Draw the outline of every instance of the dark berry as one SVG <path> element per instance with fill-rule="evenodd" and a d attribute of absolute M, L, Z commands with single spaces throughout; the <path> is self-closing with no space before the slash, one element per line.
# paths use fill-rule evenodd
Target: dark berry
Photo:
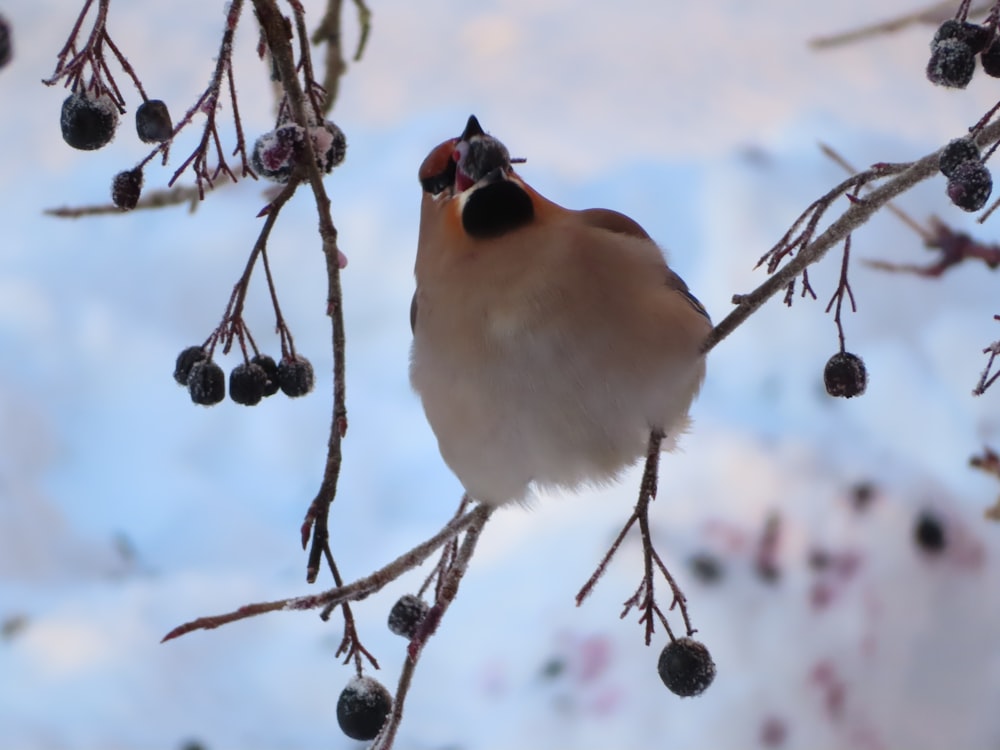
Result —
<path fill-rule="evenodd" d="M 304 357 L 300 355 L 295 355 L 290 358 L 283 357 L 277 367 L 277 378 L 280 389 L 289 397 L 297 397 L 304 396 L 312 390 L 314 383 L 314 373 L 311 363 Z"/>
<path fill-rule="evenodd" d="M 200 346 L 190 346 L 182 351 L 177 357 L 173 376 L 176 382 L 181 385 L 187 385 L 190 373 L 193 366 L 198 362 L 205 360 L 208 355 L 204 348 Z"/>
<path fill-rule="evenodd" d="M 0 16 L 0 68 L 5 67 L 10 61 L 12 57 L 11 28 L 9 24 L 4 16 Z"/>
<path fill-rule="evenodd" d="M 724 571 L 722 563 L 717 556 L 707 552 L 700 552 L 692 556 L 689 560 L 689 564 L 692 574 L 704 584 L 712 584 L 717 582 L 724 576 Z"/>
<path fill-rule="evenodd" d="M 993 30 L 980 24 L 965 22 L 963 26 L 964 40 L 974 54 L 980 53 L 987 48 L 994 38 Z"/>
<path fill-rule="evenodd" d="M 946 537 L 944 525 L 937 516 L 926 511 L 920 515 L 914 528 L 914 538 L 917 545 L 925 551 L 932 554 L 940 553 L 946 547 Z"/>
<path fill-rule="evenodd" d="M 939 158 L 939 170 L 947 177 L 951 177 L 959 165 L 968 161 L 978 162 L 980 158 L 980 150 L 971 137 L 953 139 L 943 150 Z"/>
<path fill-rule="evenodd" d="M 375 738 L 385 723 L 392 709 L 392 697 L 387 689 L 375 679 L 367 676 L 355 676 L 348 683 L 339 696 L 336 709 L 337 721 L 343 733 L 354 740 L 369 741 Z"/>
<path fill-rule="evenodd" d="M 170 139 L 173 133 L 172 121 L 166 104 L 161 100 L 146 100 L 137 108 L 135 115 L 135 120 L 138 137 L 145 143 L 151 143 L 162 142 Z"/>
<path fill-rule="evenodd" d="M 990 172 L 986 166 L 979 162 L 964 162 L 956 167 L 947 185 L 947 195 L 953 204 L 969 212 L 977 211 L 984 207 L 990 196 L 992 189 L 992 180 Z"/>
<path fill-rule="evenodd" d="M 211 360 L 205 359 L 195 363 L 191 368 L 188 378 L 187 385 L 191 399 L 196 404 L 208 406 L 221 402 L 225 396 L 225 374 L 220 366 Z"/>
<path fill-rule="evenodd" d="M 252 363 L 242 363 L 233 368 L 230 374 L 229 383 L 229 395 L 234 402 L 249 406 L 255 405 L 262 400 L 268 381 L 268 377 L 262 366 Z"/>
<path fill-rule="evenodd" d="M 972 79 L 975 69 L 975 54 L 966 42 L 955 39 L 944 39 L 933 47 L 932 53 L 926 69 L 927 78 L 934 84 L 952 88 L 964 89 Z"/>
<path fill-rule="evenodd" d="M 388 617 L 388 628 L 393 633 L 408 639 L 412 639 L 416 633 L 419 626 L 429 610 L 429 605 L 419 597 L 408 594 L 401 597 L 393 606 Z"/>
<path fill-rule="evenodd" d="M 831 396 L 837 397 L 850 398 L 863 394 L 867 386 L 867 373 L 863 360 L 855 354 L 848 352 L 839 352 L 831 357 L 826 364 L 824 371 L 824 381 L 827 393 Z"/>
<path fill-rule="evenodd" d="M 62 134 L 65 142 L 72 147 L 81 150 L 96 150 L 106 145 L 113 139 L 118 120 L 118 108 L 107 95 L 95 99 L 83 94 L 73 93 L 62 104 L 61 123 Z"/>
<path fill-rule="evenodd" d="M 666 687 L 672 692 L 681 697 L 692 697 L 700 694 L 708 688 L 714 679 L 716 672 L 716 667 L 707 648 L 703 644 L 687 637 L 671 641 L 661 652 L 658 663 L 658 672 Z"/>
<path fill-rule="evenodd" d="M 264 398 L 274 395 L 279 390 L 278 377 L 278 367 L 272 357 L 258 354 L 251 359 L 250 363 L 261 367 L 267 378 L 263 393 Z"/>
<path fill-rule="evenodd" d="M 130 210 L 136 207 L 139 199 L 143 182 L 143 172 L 141 168 L 136 168 L 131 170 L 122 171 L 114 177 L 112 185 L 112 200 L 116 206 L 124 210 Z"/>
<path fill-rule="evenodd" d="M 303 129 L 297 125 L 288 123 L 260 136 L 256 141 L 251 154 L 251 165 L 255 172 L 264 177 L 282 183 L 288 182 L 297 161 L 303 139 Z"/>
<path fill-rule="evenodd" d="M 318 167 L 322 173 L 328 173 L 335 167 L 342 163 L 346 154 L 346 137 L 340 128 L 331 121 L 327 120 L 320 126 L 310 128 L 309 132 L 312 139 Z"/>
<path fill-rule="evenodd" d="M 968 45 L 974 54 L 982 51 L 989 43 L 992 37 L 992 32 L 989 28 L 969 22 L 962 22 L 952 19 L 941 24 L 933 38 L 931 44 L 932 49 L 945 40 L 955 40 L 963 42 Z"/>
<path fill-rule="evenodd" d="M 980 59 L 984 72 L 991 77 L 1000 77 L 1000 38 L 993 41 L 980 55 Z"/>

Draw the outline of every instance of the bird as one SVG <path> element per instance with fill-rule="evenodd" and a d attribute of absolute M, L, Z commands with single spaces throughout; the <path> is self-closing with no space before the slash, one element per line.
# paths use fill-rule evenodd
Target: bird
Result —
<path fill-rule="evenodd" d="M 542 196 L 516 172 L 504 143 L 485 132 L 473 114 L 460 135 L 435 146 L 418 169 L 422 195 L 414 274 L 416 286 L 411 306 L 410 378 L 445 461 L 471 499 L 490 506 L 529 502 L 538 490 L 607 485 L 647 453 L 651 432 L 665 435 L 663 450 L 672 450 L 689 423 L 688 411 L 704 380 L 706 368 L 702 346 L 712 327 L 709 314 L 667 262 L 661 249 L 634 219 L 610 209 L 569 210 Z"/>

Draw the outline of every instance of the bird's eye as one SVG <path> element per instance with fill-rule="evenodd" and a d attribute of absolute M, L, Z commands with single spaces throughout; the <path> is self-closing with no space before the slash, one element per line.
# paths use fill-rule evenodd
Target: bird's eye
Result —
<path fill-rule="evenodd" d="M 421 185 L 424 191 L 433 195 L 437 195 L 454 185 L 456 174 L 456 165 L 454 161 L 449 160 L 444 170 L 437 174 L 426 177 L 420 179 Z"/>

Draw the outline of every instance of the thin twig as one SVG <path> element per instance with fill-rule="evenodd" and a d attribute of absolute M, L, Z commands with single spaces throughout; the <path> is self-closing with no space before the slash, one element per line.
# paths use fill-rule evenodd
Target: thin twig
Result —
<path fill-rule="evenodd" d="M 815 49 L 826 49 L 900 31 L 912 25 L 925 24 L 938 24 L 954 15 L 955 0 L 944 0 L 921 10 L 891 19 L 867 25 L 845 32 L 815 38 L 809 41 L 809 46 Z M 993 0 L 986 0 L 972 7 L 968 13 L 974 16 L 984 13 L 993 4 Z"/>
<path fill-rule="evenodd" d="M 344 602 L 358 601 L 376 592 L 406 572 L 419 566 L 436 550 L 481 518 L 483 513 L 481 506 L 449 522 L 432 537 L 401 555 L 391 562 L 369 575 L 342 586 L 338 586 L 321 593 L 247 605 L 238 609 L 221 615 L 201 617 L 183 624 L 170 631 L 162 640 L 167 641 L 197 630 L 213 629 L 226 624 L 267 612 L 282 610 L 305 610 L 336 606 Z"/>
<path fill-rule="evenodd" d="M 308 556 L 306 580 L 311 583 L 318 575 L 323 548 L 328 538 L 327 525 L 330 505 L 334 499 L 342 460 L 341 441 L 347 429 L 345 359 L 345 340 L 340 279 L 340 254 L 337 244 L 337 232 L 330 214 L 331 203 L 323 183 L 323 176 L 319 170 L 311 137 L 303 140 L 305 173 L 315 198 L 328 281 L 327 312 L 332 322 L 332 334 L 334 397 L 333 412 L 327 447 L 327 456 L 321 485 L 307 512 L 301 530 L 303 547 L 307 546 L 311 535 L 312 543 Z M 307 128 L 309 121 L 304 93 L 297 76 L 292 49 L 286 34 L 284 20 L 272 0 L 253 0 L 255 9 L 280 77 L 294 121 L 303 128 Z"/>
<path fill-rule="evenodd" d="M 735 309 L 714 327 L 702 345 L 702 352 L 708 352 L 729 335 L 776 293 L 786 289 L 791 282 L 810 265 L 823 258 L 830 249 L 866 222 L 889 201 L 924 180 L 938 174 L 940 150 L 906 165 L 900 165 L 898 173 L 863 198 L 851 203 L 841 216 L 752 292 L 734 296 Z M 988 143 L 1000 138 L 1000 121 L 987 125 L 978 136 L 977 142 Z"/>

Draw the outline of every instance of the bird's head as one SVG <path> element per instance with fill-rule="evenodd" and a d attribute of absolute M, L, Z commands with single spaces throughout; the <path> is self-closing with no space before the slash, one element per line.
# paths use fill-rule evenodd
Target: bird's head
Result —
<path fill-rule="evenodd" d="M 475 115 L 469 117 L 463 133 L 436 146 L 424 160 L 417 174 L 426 197 L 436 202 L 456 199 L 464 230 L 471 236 L 483 238 L 500 235 L 525 224 L 534 217 L 534 208 L 531 197 L 513 169 L 510 155 L 504 144 L 483 130 Z"/>

